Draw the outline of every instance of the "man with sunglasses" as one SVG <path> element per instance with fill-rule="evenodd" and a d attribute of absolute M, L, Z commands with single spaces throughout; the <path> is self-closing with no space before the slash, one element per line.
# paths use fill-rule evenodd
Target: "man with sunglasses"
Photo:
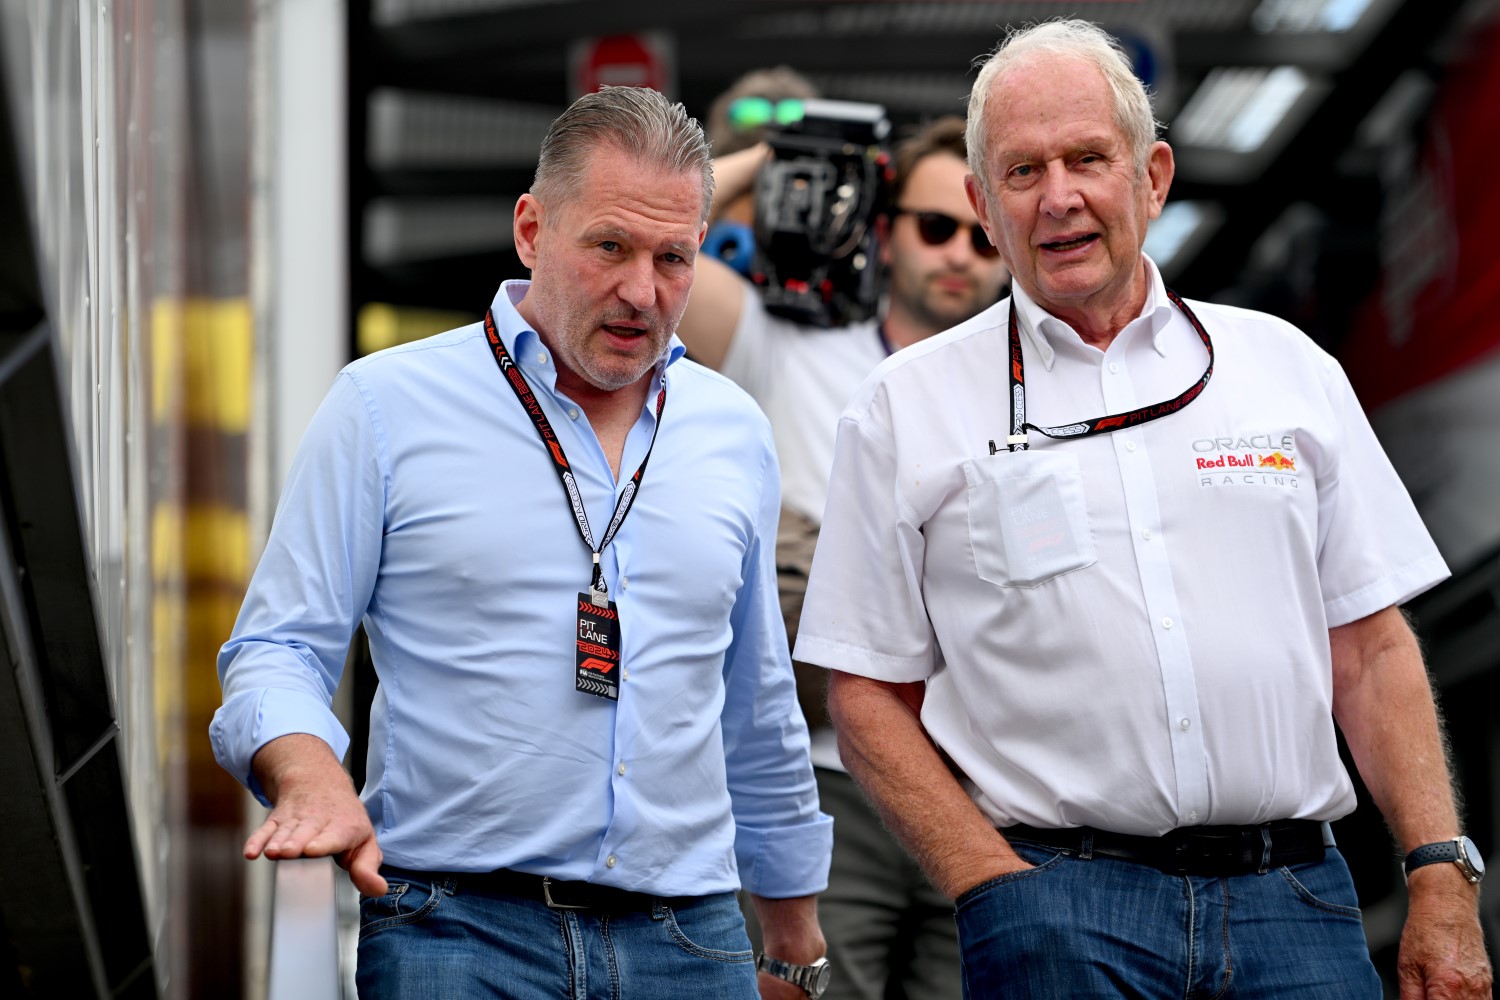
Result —
<path fill-rule="evenodd" d="M 929 124 L 896 146 L 892 212 L 884 219 L 881 258 L 888 280 L 884 316 L 832 330 L 803 327 L 768 313 L 751 283 L 707 255 L 700 256 L 696 281 L 679 333 L 693 357 L 729 375 L 756 398 L 771 419 L 783 478 L 783 505 L 777 545 L 778 580 L 789 639 L 794 642 L 802 597 L 822 516 L 838 416 L 863 379 L 888 355 L 975 315 L 997 300 L 1007 272 L 969 205 L 963 186 L 966 153 L 963 120 L 950 115 Z M 823 809 L 834 817 L 834 856 L 829 888 L 818 899 L 831 964 L 840 971 L 827 996 L 876 1000 L 885 997 L 958 998 L 962 993 L 951 909 L 882 826 L 841 765 L 825 708 L 826 671 L 804 666 L 798 668 L 798 695 L 813 732 L 813 756 Z M 716 209 L 749 192 L 767 151 L 762 144 L 715 159 Z"/>
<path fill-rule="evenodd" d="M 1335 722 L 1407 858 L 1409 908 L 1398 966 L 1402 997 L 1490 997 L 1490 974 L 1475 904 L 1484 863 L 1460 827 L 1433 699 L 1418 647 L 1398 607 L 1448 573 L 1335 360 L 1276 317 L 1176 297 L 1140 249 L 1174 177 L 1172 149 L 1156 139 L 1149 99 L 1115 40 L 1087 21 L 1054 21 L 1013 32 L 980 71 L 969 104 L 970 199 L 1015 276 L 1011 299 L 891 360 L 858 391 L 841 420 L 827 509 L 796 648 L 797 657 L 832 669 L 829 700 L 844 762 L 956 909 L 967 992 L 974 997 L 1381 997 L 1350 875 L 1327 824 L 1353 810 L 1356 794 L 1340 760 Z"/>

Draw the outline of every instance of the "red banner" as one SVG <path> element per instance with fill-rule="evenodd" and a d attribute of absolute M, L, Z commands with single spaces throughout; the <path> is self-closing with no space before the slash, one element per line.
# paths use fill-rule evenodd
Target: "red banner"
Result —
<path fill-rule="evenodd" d="M 1381 235 L 1382 276 L 1376 290 L 1357 312 L 1340 357 L 1366 409 L 1372 410 L 1407 391 L 1457 371 L 1500 348 L 1500 189 L 1495 168 L 1500 147 L 1500 25 L 1493 24 L 1473 35 L 1443 81 L 1416 165 L 1410 175 L 1388 186 Z"/>

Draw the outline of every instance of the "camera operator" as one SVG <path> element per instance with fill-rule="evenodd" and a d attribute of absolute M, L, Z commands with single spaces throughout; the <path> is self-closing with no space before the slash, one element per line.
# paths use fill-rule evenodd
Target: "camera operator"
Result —
<path fill-rule="evenodd" d="M 966 320 L 997 301 L 1008 274 L 970 207 L 964 188 L 966 167 L 963 120 L 947 115 L 896 145 L 894 178 L 888 212 L 875 222 L 881 238 L 879 257 L 888 278 L 884 315 L 832 328 L 804 326 L 768 312 L 753 284 L 709 254 L 700 255 L 694 290 L 678 332 L 693 358 L 731 377 L 759 402 L 772 423 L 783 478 L 783 506 L 777 545 L 778 584 L 789 637 L 794 639 L 825 498 L 839 416 L 856 389 L 887 355 Z M 960 966 L 951 903 L 934 889 L 888 833 L 841 766 L 825 708 L 826 670 L 798 665 L 799 698 L 813 734 L 813 758 L 823 810 L 835 817 L 833 866 L 828 890 L 819 898 L 819 911 L 835 975 L 828 996 L 879 1000 L 884 997 L 958 998 L 961 994 Z M 762 144 L 715 159 L 715 211 L 750 192 L 769 152 Z"/>
<path fill-rule="evenodd" d="M 714 100 L 709 112 L 707 130 L 715 157 L 720 158 L 759 145 L 764 156 L 766 134 L 802 117 L 806 101 L 820 98 L 818 90 L 804 76 L 787 66 L 751 70 L 744 74 Z M 724 262 L 744 276 L 749 277 L 754 249 L 754 193 L 752 185 L 747 184 L 733 197 L 716 199 L 702 252 Z"/>

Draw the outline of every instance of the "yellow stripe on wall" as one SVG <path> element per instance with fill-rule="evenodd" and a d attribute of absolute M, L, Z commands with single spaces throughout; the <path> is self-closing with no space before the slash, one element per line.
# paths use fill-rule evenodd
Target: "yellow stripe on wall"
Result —
<path fill-rule="evenodd" d="M 182 394 L 182 354 L 184 311 L 182 300 L 174 297 L 160 297 L 153 301 L 151 315 L 151 407 L 153 423 L 160 428 L 173 425 Z"/>
<path fill-rule="evenodd" d="M 186 398 L 187 420 L 189 424 L 235 433 L 247 433 L 250 423 L 254 336 L 252 311 L 247 299 L 191 299 L 184 302 L 183 325 L 187 387 Z"/>
<path fill-rule="evenodd" d="M 358 315 L 356 331 L 356 347 L 361 356 L 469 324 L 481 318 L 470 313 L 400 307 L 382 303 L 369 303 L 362 307 Z"/>
<path fill-rule="evenodd" d="M 217 504 L 198 504 L 187 507 L 183 534 L 186 577 L 193 584 L 212 582 L 234 585 L 243 588 L 250 576 L 249 551 L 250 546 L 248 516 L 245 511 Z"/>

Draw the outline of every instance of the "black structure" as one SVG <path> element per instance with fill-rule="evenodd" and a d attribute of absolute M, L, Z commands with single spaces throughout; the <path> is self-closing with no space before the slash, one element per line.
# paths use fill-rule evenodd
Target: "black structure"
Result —
<path fill-rule="evenodd" d="M 58 345 L 46 319 L 6 89 L 0 75 L 0 662 L 0 814 L 6 818 L 6 849 L 0 853 L 0 919 L 7 956 L 0 963 L 0 994 L 9 997 L 157 997 L 159 992 L 127 796 L 124 760 L 99 630 L 74 470 L 71 432 L 59 377 Z"/>
<path fill-rule="evenodd" d="M 1069 13 L 1053 4 L 806 3 L 799 0 L 666 0 L 646 6 L 591 0 L 504 7 L 495 11 L 431 16 L 387 24 L 373 22 L 373 0 L 349 0 L 350 193 L 352 315 L 369 301 L 480 311 L 499 280 L 525 274 L 511 252 L 434 254 L 397 264 L 371 264 L 364 259 L 364 210 L 382 196 L 410 205 L 429 199 L 517 195 L 528 187 L 532 165 L 493 168 L 432 164 L 417 168 L 380 169 L 368 163 L 370 96 L 380 90 L 511 101 L 560 110 L 569 101 L 569 46 L 577 37 L 655 31 L 673 37 L 678 97 L 702 120 L 713 98 L 747 69 L 789 64 L 818 82 L 828 97 L 883 102 L 897 128 L 937 114 L 958 112 L 975 74 L 970 63 L 998 41 L 1006 23 Z M 1172 200 L 1201 200 L 1222 206 L 1225 223 L 1170 279 L 1184 294 L 1209 299 L 1233 288 L 1235 300 L 1279 311 L 1267 296 L 1245 299 L 1246 267 L 1257 242 L 1294 202 L 1311 203 L 1332 223 L 1330 244 L 1342 265 L 1364 265 L 1360 274 L 1340 274 L 1324 294 L 1354 300 L 1374 283 L 1373 246 L 1381 192 L 1373 168 L 1341 162 L 1361 123 L 1401 74 L 1414 67 L 1429 71 L 1434 45 L 1454 32 L 1466 0 L 1402 0 L 1373 4 L 1365 22 L 1350 32 L 1258 33 L 1249 25 L 1258 0 L 1225 0 L 1210 19 L 1192 4 L 1147 0 L 1139 5 L 1089 6 L 1079 12 L 1126 34 L 1136 26 L 1158 39 L 1166 93 L 1181 98 L 1215 67 L 1296 66 L 1312 77 L 1316 105 L 1253 155 L 1177 145 L 1179 169 Z M 863 93 L 872 77 L 885 78 L 890 94 Z M 1157 109 L 1170 122 L 1178 107 Z"/>

